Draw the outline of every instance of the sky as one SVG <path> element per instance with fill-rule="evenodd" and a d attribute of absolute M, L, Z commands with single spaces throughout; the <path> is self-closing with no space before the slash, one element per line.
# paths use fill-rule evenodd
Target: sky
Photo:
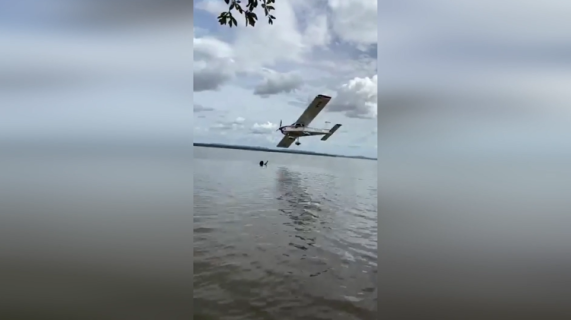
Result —
<path fill-rule="evenodd" d="M 297 119 L 315 96 L 319 94 L 331 95 L 332 99 L 324 111 L 315 118 L 310 126 L 319 128 L 330 127 L 337 122 L 343 125 L 326 143 L 315 137 L 303 138 L 298 149 L 311 151 L 376 157 L 377 151 L 377 0 L 320 0 L 316 1 L 284 0 L 276 2 L 275 21 L 272 26 L 263 19 L 263 12 L 256 12 L 261 19 L 254 28 L 245 26 L 243 19 L 238 19 L 239 25 L 236 29 L 218 25 L 216 17 L 227 8 L 222 0 L 202 0 L 194 2 L 193 68 L 194 72 L 194 141 L 199 142 L 274 147 L 283 136 L 277 130 L 279 123 L 290 124 Z"/>
<path fill-rule="evenodd" d="M 93 0 L 0 1 L 0 142 L 29 141 L 84 141 L 154 143 L 218 142 L 274 147 L 280 137 L 275 124 L 293 122 L 316 94 L 329 94 L 334 98 L 312 125 L 318 127 L 340 123 L 344 126 L 327 142 L 307 137 L 299 149 L 346 154 L 376 155 L 397 159 L 452 154 L 482 156 L 530 154 L 570 155 L 571 121 L 569 80 L 571 76 L 571 20 L 567 19 L 571 4 L 564 0 L 550 0 L 538 4 L 511 0 L 498 3 L 491 0 L 464 2 L 450 0 L 381 2 L 360 0 L 332 1 L 280 1 L 276 6 L 276 24 L 269 25 L 261 19 L 256 27 L 219 27 L 215 17 L 223 8 L 224 0 L 193 1 L 171 0 L 166 1 L 134 0 L 101 1 Z"/>

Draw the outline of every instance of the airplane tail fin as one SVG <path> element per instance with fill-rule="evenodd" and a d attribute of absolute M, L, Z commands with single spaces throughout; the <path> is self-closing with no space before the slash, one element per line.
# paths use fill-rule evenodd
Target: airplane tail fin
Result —
<path fill-rule="evenodd" d="M 335 124 L 329 131 L 329 133 L 328 133 L 321 138 L 321 141 L 325 141 L 338 130 L 341 126 L 341 124 Z"/>

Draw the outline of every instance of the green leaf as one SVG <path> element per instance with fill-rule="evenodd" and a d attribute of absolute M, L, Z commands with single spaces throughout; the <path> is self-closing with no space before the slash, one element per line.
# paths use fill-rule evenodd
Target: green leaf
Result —
<path fill-rule="evenodd" d="M 226 24 L 227 14 L 228 13 L 224 12 L 220 14 L 217 19 L 218 19 L 219 24 L 224 25 Z"/>
<path fill-rule="evenodd" d="M 246 26 L 254 26 L 257 22 L 258 18 L 254 10 L 260 6 L 263 8 L 265 17 L 268 17 L 268 23 L 273 25 L 274 16 L 270 14 L 271 10 L 275 10 L 275 7 L 268 4 L 273 4 L 277 1 L 273 0 L 249 0 L 245 2 L 241 0 L 224 0 L 227 5 L 229 5 L 229 11 L 221 13 L 217 18 L 220 25 L 228 25 L 231 27 L 237 26 L 237 21 L 232 15 L 232 11 L 235 10 L 240 14 L 244 15 Z M 241 7 L 241 3 L 245 3 L 246 8 Z"/>
<path fill-rule="evenodd" d="M 256 0 L 250 0 L 248 4 L 248 9 L 249 11 L 253 11 L 258 5 L 258 1 Z"/>

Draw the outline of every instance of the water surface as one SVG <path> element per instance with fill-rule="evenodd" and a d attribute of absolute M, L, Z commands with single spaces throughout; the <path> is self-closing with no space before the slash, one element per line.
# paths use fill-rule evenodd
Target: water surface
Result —
<path fill-rule="evenodd" d="M 376 319 L 377 298 L 377 165 L 376 161 L 197 147 L 194 147 L 194 319 Z M 269 160 L 268 166 L 261 168 L 258 164 L 260 160 Z"/>

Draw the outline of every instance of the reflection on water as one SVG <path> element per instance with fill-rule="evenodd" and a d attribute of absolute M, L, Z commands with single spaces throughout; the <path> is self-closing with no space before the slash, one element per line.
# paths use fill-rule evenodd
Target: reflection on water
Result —
<path fill-rule="evenodd" d="M 353 193 L 348 187 L 366 190 L 376 187 L 376 177 L 369 173 L 377 168 L 375 162 L 334 159 L 345 163 L 319 161 L 319 165 L 312 166 L 310 162 L 314 157 L 303 156 L 307 162 L 285 160 L 278 154 L 269 155 L 270 165 L 261 169 L 256 163 L 260 160 L 244 161 L 226 159 L 245 159 L 250 153 L 254 157 L 259 155 L 253 152 L 195 148 L 199 155 L 195 158 L 194 203 L 194 305 L 197 319 L 376 319 L 376 240 L 377 236 L 376 211 L 376 199 L 366 192 Z M 345 166 L 354 173 L 344 176 L 340 175 L 330 166 Z"/>
<path fill-rule="evenodd" d="M 291 220 L 284 223 L 285 226 L 292 227 L 295 231 L 295 241 L 288 243 L 292 246 L 302 250 L 307 250 L 307 247 L 315 245 L 315 237 L 311 237 L 311 232 L 319 222 L 319 214 L 321 213 L 320 202 L 312 198 L 306 191 L 306 187 L 302 185 L 302 175 L 298 172 L 293 172 L 285 167 L 278 168 L 277 189 L 279 191 L 277 199 L 278 201 L 278 210 Z M 304 242 L 302 244 L 295 243 L 299 241 Z"/>

